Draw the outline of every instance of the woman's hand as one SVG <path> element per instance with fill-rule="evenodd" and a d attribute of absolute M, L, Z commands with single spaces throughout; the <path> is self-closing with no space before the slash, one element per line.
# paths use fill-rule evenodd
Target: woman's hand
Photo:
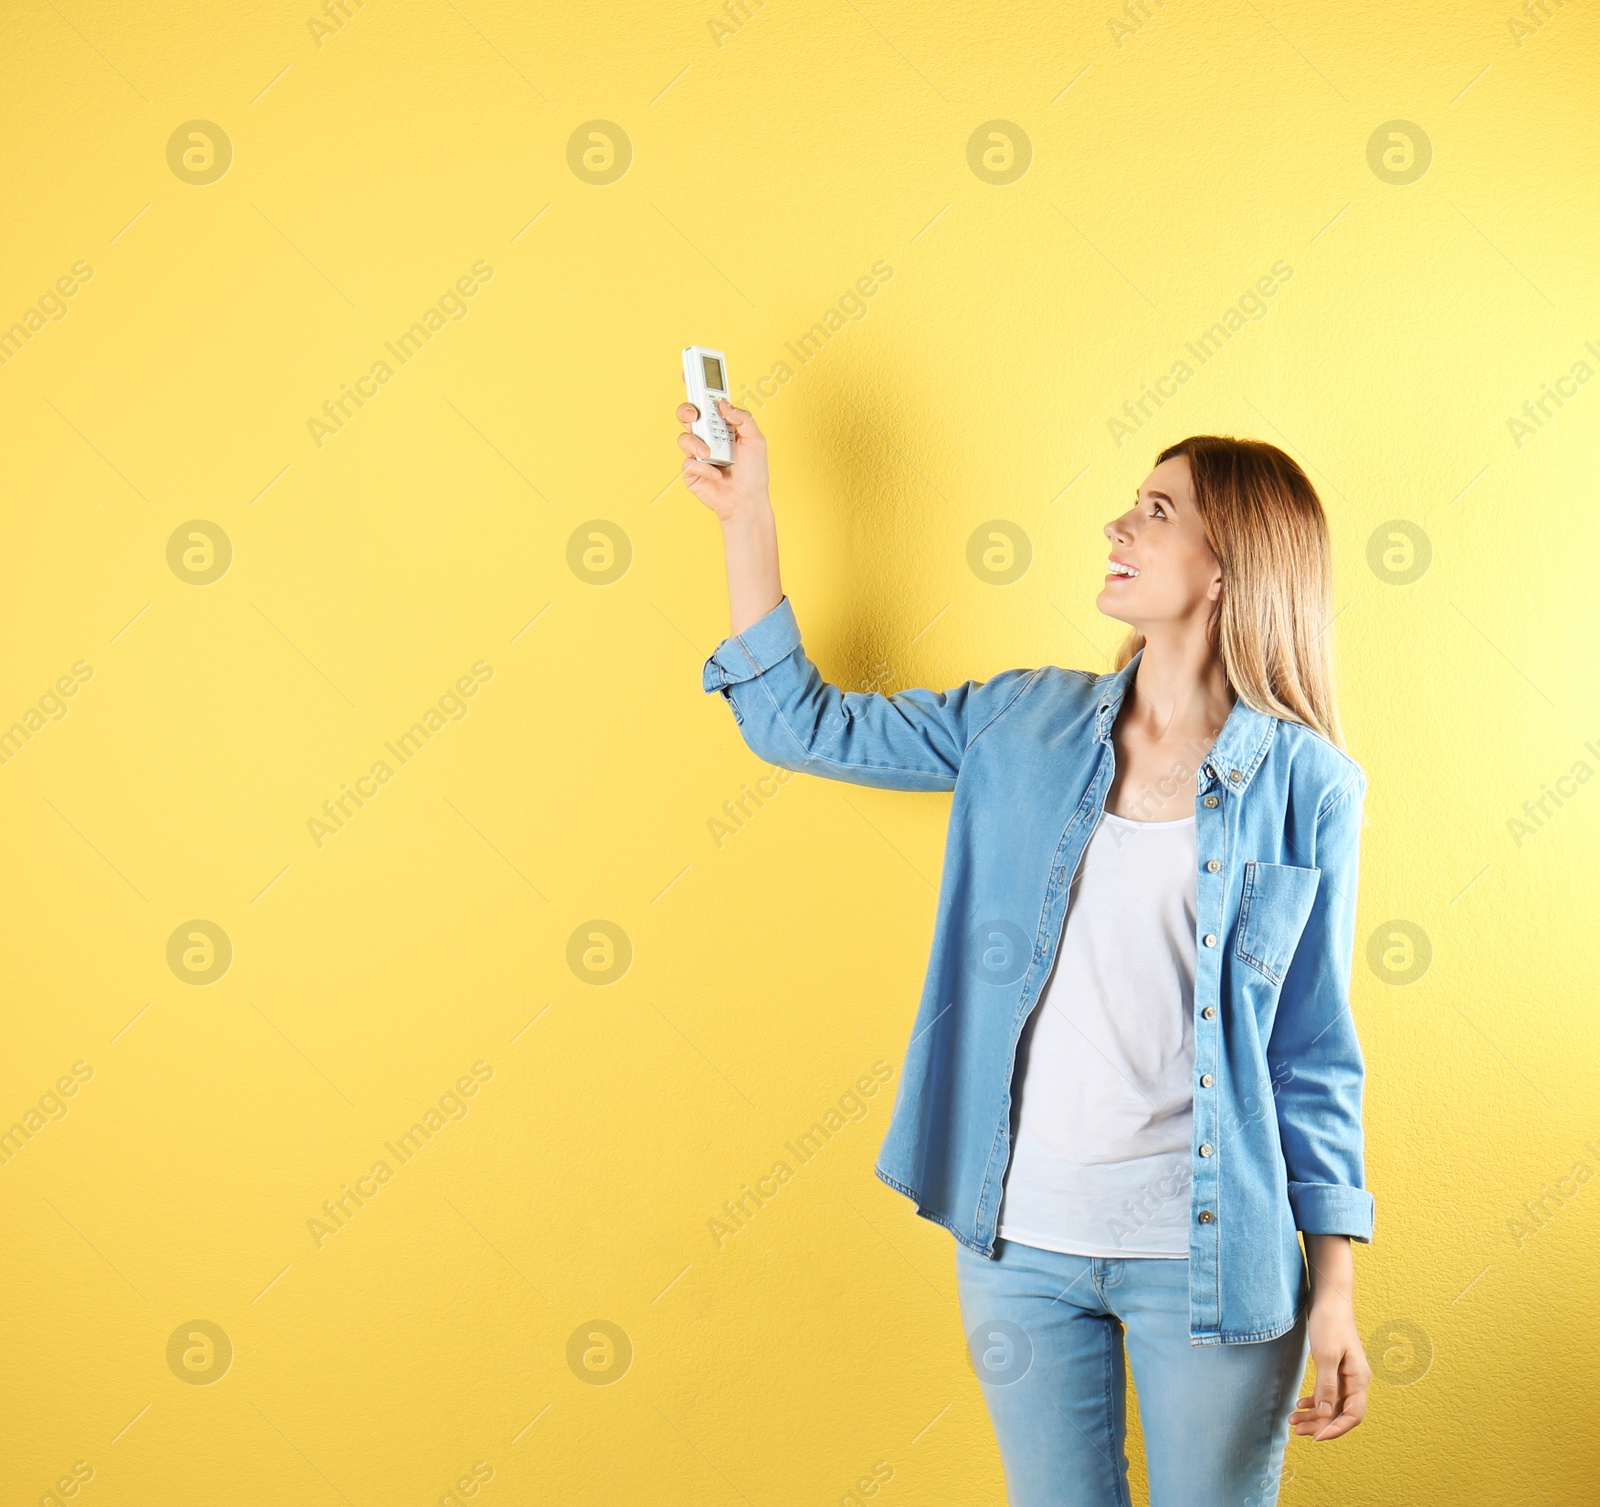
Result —
<path fill-rule="evenodd" d="M 750 412 L 737 408 L 725 400 L 718 400 L 719 412 L 732 432 L 733 465 L 721 468 L 708 462 L 709 445 L 692 432 L 692 424 L 700 416 L 698 408 L 686 401 L 678 406 L 675 414 L 684 428 L 677 441 L 684 454 L 683 475 L 687 486 L 723 523 L 758 511 L 768 504 L 768 473 L 766 443 Z"/>
<path fill-rule="evenodd" d="M 1335 1439 L 1359 1425 L 1365 1414 L 1371 1372 L 1356 1324 L 1353 1305 L 1353 1260 L 1348 1236 L 1310 1235 L 1306 1241 L 1311 1270 L 1311 1303 L 1308 1324 L 1311 1354 L 1317 1371 L 1313 1395 L 1300 1398 L 1290 1420 L 1293 1431 L 1319 1441 Z"/>
<path fill-rule="evenodd" d="M 776 525 L 769 499 L 766 442 L 750 413 L 721 399 L 718 409 L 732 432 L 734 459 L 731 466 L 721 468 L 708 462 L 709 446 L 691 430 L 699 409 L 685 401 L 675 411 L 683 430 L 677 441 L 684 455 L 683 476 L 689 490 L 715 514 L 722 525 L 730 607 L 731 633 L 741 634 L 779 604 L 784 594 L 780 579 Z"/>

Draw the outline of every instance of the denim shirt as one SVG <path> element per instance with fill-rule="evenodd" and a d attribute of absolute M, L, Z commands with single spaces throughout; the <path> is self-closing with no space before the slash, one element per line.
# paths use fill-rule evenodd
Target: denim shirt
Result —
<path fill-rule="evenodd" d="M 1052 667 L 1010 670 L 945 691 L 845 692 L 826 682 L 805 654 L 788 596 L 743 633 L 723 639 L 703 665 L 703 690 L 725 696 L 747 745 L 776 766 L 876 788 L 953 793 L 931 956 L 876 1174 L 964 1245 L 991 1259 L 1010 1145 L 1013 1078 L 1019 1036 L 1053 967 L 1073 878 L 1114 776 L 1113 723 L 1139 660 L 1104 675 Z M 1371 1240 L 1375 1203 L 1364 1182 L 1361 1112 L 1365 1069 L 1349 1004 L 1364 771 L 1311 728 L 1256 711 L 1238 699 L 1196 776 L 1197 889 L 1191 1206 L 1189 1216 L 1190 1343 L 1198 1345 L 1268 1340 L 1292 1328 L 1309 1291 L 1297 1230 Z"/>

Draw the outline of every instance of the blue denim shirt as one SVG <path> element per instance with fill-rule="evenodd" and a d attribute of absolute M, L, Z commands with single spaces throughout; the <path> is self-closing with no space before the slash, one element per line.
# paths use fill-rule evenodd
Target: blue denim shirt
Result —
<path fill-rule="evenodd" d="M 788 596 L 742 634 L 723 639 L 704 664 L 703 687 L 727 698 L 745 741 L 760 758 L 788 769 L 883 789 L 954 791 L 931 956 L 876 1174 L 971 1249 L 991 1259 L 1010 1146 L 1013 1075 L 1019 1036 L 1053 967 L 1072 880 L 1115 773 L 1111 728 L 1138 661 L 1104 675 L 1052 667 L 1009 670 L 947 691 L 845 692 L 826 682 L 806 655 Z M 1361 1109 L 1365 1069 L 1349 1004 L 1364 773 L 1357 764 L 1309 727 L 1258 712 L 1238 699 L 1196 777 L 1197 886 L 1194 1101 L 1189 1263 L 1191 1344 L 1266 1341 L 1292 1328 L 1308 1288 L 1297 1230 L 1372 1239 L 1374 1200 L 1364 1185 Z"/>

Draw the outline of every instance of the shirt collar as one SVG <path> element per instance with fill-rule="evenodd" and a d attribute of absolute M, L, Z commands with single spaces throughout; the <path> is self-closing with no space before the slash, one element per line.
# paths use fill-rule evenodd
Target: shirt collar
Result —
<path fill-rule="evenodd" d="M 1237 698 L 1225 724 L 1197 773 L 1197 784 L 1204 784 L 1208 773 L 1237 795 L 1245 791 L 1268 754 L 1278 718 L 1252 708 L 1241 698 Z M 1143 652 L 1142 646 L 1122 669 L 1097 678 L 1095 737 L 1109 743 L 1110 731 Z"/>

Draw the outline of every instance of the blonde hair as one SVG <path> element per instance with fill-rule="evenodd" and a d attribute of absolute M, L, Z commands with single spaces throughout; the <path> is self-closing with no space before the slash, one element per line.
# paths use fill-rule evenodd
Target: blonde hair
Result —
<path fill-rule="evenodd" d="M 1189 460 L 1196 504 L 1206 538 L 1222 569 L 1222 589 L 1207 629 L 1235 695 L 1259 712 L 1306 725 L 1341 749 L 1344 745 L 1334 695 L 1332 667 L 1332 560 L 1326 516 L 1316 491 L 1295 459 L 1269 443 L 1223 436 L 1197 434 L 1162 450 L 1156 464 L 1182 454 Z M 1146 641 L 1135 628 L 1118 648 L 1114 668 L 1122 669 Z"/>

